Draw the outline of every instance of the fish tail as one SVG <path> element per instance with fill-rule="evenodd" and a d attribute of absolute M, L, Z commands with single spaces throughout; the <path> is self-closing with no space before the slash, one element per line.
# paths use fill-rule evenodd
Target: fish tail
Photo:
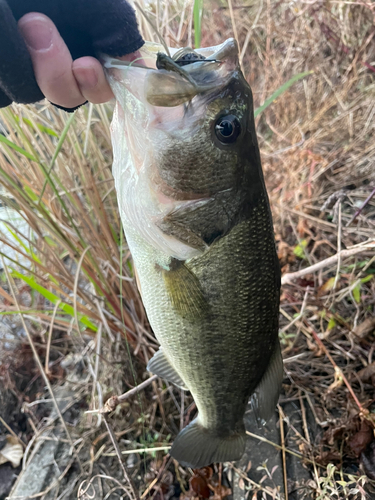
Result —
<path fill-rule="evenodd" d="M 181 463 L 181 465 L 193 468 L 200 468 L 216 462 L 221 462 L 234 461 L 240 459 L 245 450 L 245 444 L 246 436 L 245 431 L 237 433 L 224 437 L 218 435 L 202 426 L 199 422 L 197 418 L 179 433 L 174 442 L 170 452 L 171 456 Z"/>

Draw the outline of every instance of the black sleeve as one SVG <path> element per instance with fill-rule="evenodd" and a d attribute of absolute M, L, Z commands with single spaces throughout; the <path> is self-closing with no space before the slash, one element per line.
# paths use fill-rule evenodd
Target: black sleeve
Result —
<path fill-rule="evenodd" d="M 0 107 L 6 106 L 13 101 L 21 103 L 32 103 L 44 98 L 36 82 L 29 53 L 24 42 L 17 29 L 17 21 L 25 14 L 29 12 L 40 12 L 51 18 L 65 41 L 74 59 L 88 55 L 95 56 L 99 51 L 115 56 L 121 56 L 138 50 L 144 43 L 137 26 L 134 9 L 124 0 L 0 0 Z"/>

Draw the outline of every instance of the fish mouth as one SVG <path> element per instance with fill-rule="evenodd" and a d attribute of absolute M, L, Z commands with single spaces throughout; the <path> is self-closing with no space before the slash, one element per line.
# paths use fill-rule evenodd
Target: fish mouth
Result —
<path fill-rule="evenodd" d="M 189 47 L 181 48 L 168 48 L 168 55 L 165 49 L 161 44 L 146 41 L 140 50 L 137 51 L 138 58 L 131 54 L 127 55 L 121 58 L 116 58 L 103 54 L 99 55 L 105 69 L 109 69 L 114 68 L 123 69 L 130 66 L 139 67 L 146 69 L 151 69 L 156 68 L 157 59 L 159 54 L 165 54 L 174 61 L 178 61 L 184 56 L 188 54 L 197 54 L 197 59 L 192 59 L 189 64 L 191 70 L 195 68 L 190 64 L 195 64 L 197 60 L 202 61 L 207 60 L 219 63 L 230 58 L 238 64 L 238 46 L 235 38 L 229 38 L 219 45 L 210 47 L 193 49 Z"/>
<path fill-rule="evenodd" d="M 127 74 L 129 83 L 127 87 L 131 93 L 136 94 L 139 87 L 143 89 L 143 97 L 151 106 L 168 107 L 175 107 L 190 101 L 199 94 L 219 89 L 227 84 L 235 70 L 239 69 L 237 41 L 231 38 L 217 46 L 192 50 L 188 47 L 180 49 L 168 49 L 169 55 L 162 45 L 148 42 L 140 49 L 138 58 L 131 60 L 126 57 L 121 59 L 113 58 L 105 55 L 101 57 L 105 69 L 110 78 L 118 79 L 120 73 Z M 133 79 L 137 74 L 136 83 Z"/>
<path fill-rule="evenodd" d="M 212 66 L 206 63 L 211 63 L 222 64 L 230 59 L 235 67 L 238 63 L 238 46 L 236 40 L 232 38 L 225 40 L 221 45 L 207 48 L 191 49 L 189 46 L 181 49 L 172 49 L 170 55 L 166 55 L 161 52 L 158 53 L 157 67 L 160 69 L 167 69 L 166 67 L 162 67 L 160 59 L 169 60 L 175 64 L 168 69 L 172 70 L 176 63 L 180 67 L 189 67 L 184 69 L 186 73 L 193 73 L 196 71 L 201 71 L 206 68 L 212 71 Z"/>

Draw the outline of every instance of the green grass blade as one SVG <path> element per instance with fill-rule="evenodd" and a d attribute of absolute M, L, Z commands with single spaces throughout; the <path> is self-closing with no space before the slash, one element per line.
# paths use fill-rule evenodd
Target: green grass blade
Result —
<path fill-rule="evenodd" d="M 7 230 L 18 243 L 19 244 L 21 248 L 23 248 L 28 255 L 32 255 L 32 253 L 30 249 L 26 246 L 16 232 L 12 230 L 10 226 L 8 224 L 4 223 L 4 225 Z M 40 262 L 40 260 L 37 261 Z"/>
<path fill-rule="evenodd" d="M 13 129 L 16 134 L 17 138 L 21 141 L 24 148 L 32 155 L 36 158 L 38 158 L 38 154 L 30 139 L 25 132 L 22 126 L 20 126 L 20 121 L 15 110 L 13 110 L 11 106 L 3 110 L 4 115 L 10 123 L 11 128 Z"/>
<path fill-rule="evenodd" d="M 254 115 L 255 118 L 262 112 L 270 105 L 287 90 L 295 83 L 305 77 L 313 73 L 313 71 L 308 71 L 306 72 L 300 73 L 294 76 L 289 80 L 277 89 L 264 103 L 264 104 L 255 110 Z"/>
<path fill-rule="evenodd" d="M 33 161 L 38 162 L 39 160 L 34 156 L 33 155 L 22 148 L 15 144 L 7 138 L 2 134 L 0 134 L 0 142 L 4 144 L 13 149 L 27 158 Z"/>
<path fill-rule="evenodd" d="M 193 11 L 194 27 L 194 38 L 195 48 L 199 48 L 201 43 L 201 25 L 203 9 L 203 0 L 195 0 L 194 3 Z"/>
<path fill-rule="evenodd" d="M 54 137 L 58 138 L 59 137 L 57 133 L 53 130 L 39 123 L 36 123 L 36 127 L 37 127 L 39 131 L 46 133 L 51 136 Z M 23 119 L 22 117 L 23 122 L 27 124 L 30 128 L 33 128 L 33 125 L 30 119 L 24 117 Z"/>
<path fill-rule="evenodd" d="M 75 112 L 71 114 L 71 115 L 67 121 L 63 130 L 60 137 L 53 156 L 51 162 L 48 172 L 48 174 L 50 174 L 53 168 L 56 161 L 57 157 L 60 152 L 70 127 L 73 122 L 75 118 Z M 47 185 L 48 183 L 48 179 L 45 180 L 45 181 L 39 197 L 39 201 L 41 201 Z"/>
<path fill-rule="evenodd" d="M 64 302 L 62 302 L 60 298 L 45 288 L 41 285 L 37 283 L 33 277 L 29 277 L 22 274 L 13 269 L 12 270 L 12 276 L 20 279 L 30 286 L 33 290 L 37 292 L 52 303 L 56 304 L 59 300 L 60 302 L 58 307 L 64 311 L 67 314 L 74 318 L 74 308 L 68 304 Z M 92 330 L 97 332 L 97 327 L 85 316 L 81 315 L 78 311 L 78 318 L 81 323 Z"/>
<path fill-rule="evenodd" d="M 0 312 L 0 316 L 4 316 L 20 314 L 27 312 L 25 313 L 29 314 L 33 314 L 40 313 L 53 315 L 53 310 L 45 309 L 47 310 L 39 309 L 25 309 L 23 310 L 1 311 Z M 59 319 L 63 320 L 63 317 Z"/>
<path fill-rule="evenodd" d="M 54 137 L 58 138 L 59 137 L 57 133 L 53 130 L 39 123 L 35 123 L 35 125 L 39 131 L 46 133 L 51 136 Z M 23 117 L 22 122 L 32 129 L 34 128 L 32 121 L 30 119 Z M 16 116 L 15 115 L 15 119 L 19 124 L 20 122 L 20 117 Z"/>

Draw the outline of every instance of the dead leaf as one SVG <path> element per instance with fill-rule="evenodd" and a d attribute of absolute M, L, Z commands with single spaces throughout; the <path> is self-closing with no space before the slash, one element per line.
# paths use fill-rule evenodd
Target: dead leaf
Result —
<path fill-rule="evenodd" d="M 362 381 L 366 383 L 366 382 L 370 382 L 371 384 L 375 386 L 375 362 L 374 362 L 369 365 L 358 372 L 357 375 L 360 379 Z"/>
<path fill-rule="evenodd" d="M 338 367 L 335 367 L 334 377 L 334 381 L 332 382 L 328 388 L 327 393 L 327 394 L 331 392 L 337 388 L 341 387 L 343 384 L 342 372 L 341 371 Z"/>
<path fill-rule="evenodd" d="M 229 488 L 221 484 L 220 484 L 216 486 L 210 486 L 213 491 L 213 496 L 210 498 L 213 500 L 222 500 L 226 497 L 232 494 L 232 490 Z"/>
<path fill-rule="evenodd" d="M 14 468 L 18 467 L 20 463 L 23 456 L 23 448 L 19 441 L 16 437 L 7 434 L 6 439 L 6 443 L 4 447 L 0 451 L 0 464 L 3 464 L 7 462 L 10 462 Z"/>
<path fill-rule="evenodd" d="M 320 357 L 325 354 L 325 353 L 321 346 L 316 344 L 316 343 L 307 338 L 306 340 L 309 350 L 313 352 L 315 357 Z"/>
<path fill-rule="evenodd" d="M 348 441 L 349 446 L 355 455 L 359 457 L 363 451 L 364 452 L 368 445 L 373 441 L 374 437 L 373 427 L 365 420 L 363 420 L 359 431 L 351 437 Z"/>
<path fill-rule="evenodd" d="M 239 487 L 242 491 L 245 490 L 245 484 L 243 479 L 241 478 L 240 477 L 238 484 Z"/>
<path fill-rule="evenodd" d="M 319 461 L 320 464 L 325 466 L 329 464 L 330 463 L 339 463 L 341 460 L 341 455 L 339 451 L 332 449 L 334 450 L 327 451 L 323 451 L 316 457 L 317 461 Z"/>
<path fill-rule="evenodd" d="M 199 475 L 194 475 L 194 476 L 190 478 L 189 482 L 190 486 L 190 488 L 194 491 L 195 495 L 205 499 L 208 499 L 210 496 L 210 488 L 208 487 L 207 480 L 203 477 Z"/>
<path fill-rule="evenodd" d="M 313 237 L 314 236 L 311 230 L 310 229 L 308 221 L 305 219 L 299 219 L 298 223 L 296 228 L 299 235 L 299 236 L 304 237 L 302 236 L 308 235 L 311 237 Z"/>
<path fill-rule="evenodd" d="M 200 469 L 195 470 L 194 473 L 199 475 L 207 479 L 208 480 L 212 478 L 213 474 L 213 470 L 211 467 L 207 467 L 207 466 Z"/>
<path fill-rule="evenodd" d="M 315 284 L 313 279 L 310 279 L 307 277 L 312 275 L 308 275 L 304 278 L 298 278 L 296 281 L 297 285 L 303 288 L 307 288 L 308 286 L 314 288 Z"/>
<path fill-rule="evenodd" d="M 360 338 L 364 338 L 368 335 L 375 331 L 375 318 L 371 318 L 369 317 L 353 329 L 353 333 Z"/>
<path fill-rule="evenodd" d="M 319 288 L 317 294 L 318 297 L 322 297 L 322 296 L 326 295 L 326 293 L 332 290 L 334 286 L 335 282 L 335 277 L 331 277 L 321 286 Z"/>
<path fill-rule="evenodd" d="M 296 261 L 296 256 L 294 255 L 293 248 L 283 241 L 278 242 L 278 257 L 280 264 L 281 268 Z"/>

